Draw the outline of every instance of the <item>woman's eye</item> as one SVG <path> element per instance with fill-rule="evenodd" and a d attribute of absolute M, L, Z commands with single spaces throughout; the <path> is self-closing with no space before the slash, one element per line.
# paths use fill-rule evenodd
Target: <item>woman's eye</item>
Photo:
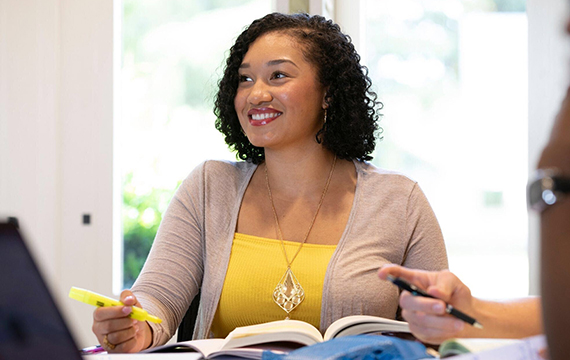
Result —
<path fill-rule="evenodd" d="M 281 79 L 286 77 L 286 75 L 284 73 L 280 72 L 276 72 L 272 74 L 272 79 Z"/>
<path fill-rule="evenodd" d="M 251 81 L 251 78 L 249 77 L 244 75 L 240 75 L 239 77 L 239 81 L 240 83 L 243 82 Z"/>

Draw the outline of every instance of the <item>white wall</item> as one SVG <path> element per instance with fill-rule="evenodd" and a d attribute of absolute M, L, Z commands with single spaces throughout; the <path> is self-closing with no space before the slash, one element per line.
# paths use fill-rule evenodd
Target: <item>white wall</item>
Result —
<path fill-rule="evenodd" d="M 59 13 L 56 0 L 40 1 L 4 1 L 0 3 L 0 215 L 16 216 L 21 219 L 30 238 L 37 249 L 41 248 L 41 260 L 51 277 L 58 277 L 58 242 L 61 231 L 60 202 L 61 191 L 59 115 L 59 64 L 60 60 L 59 45 Z"/>
<path fill-rule="evenodd" d="M 80 347 L 97 342 L 90 330 L 93 308 L 66 298 L 71 285 L 85 288 L 111 295 L 112 198 L 113 130 L 113 0 L 0 0 L 0 217 L 16 216 L 41 266 L 49 280 L 53 292 L 76 334 Z M 82 213 L 91 213 L 92 225 L 82 225 Z"/>
<path fill-rule="evenodd" d="M 114 0 L 0 0 L 0 217 L 15 216 L 19 218 L 24 231 L 76 335 L 80 346 L 86 346 L 96 341 L 90 331 L 92 308 L 66 298 L 70 286 L 85 287 L 108 295 L 112 295 L 112 277 L 113 199 L 118 197 L 113 192 L 113 60 L 118 54 L 113 52 Z M 566 12 L 565 2 L 558 0 L 528 0 L 529 31 L 529 165 L 533 168 L 567 84 L 567 44 L 561 32 Z M 337 0 L 335 7 L 336 19 L 348 33 L 355 34 L 359 31 L 354 13 L 349 13 L 348 0 Z M 537 293 L 537 227 L 531 223 L 531 272 L 531 291 Z M 82 213 L 91 213 L 93 223 L 87 227 L 81 224 Z"/>

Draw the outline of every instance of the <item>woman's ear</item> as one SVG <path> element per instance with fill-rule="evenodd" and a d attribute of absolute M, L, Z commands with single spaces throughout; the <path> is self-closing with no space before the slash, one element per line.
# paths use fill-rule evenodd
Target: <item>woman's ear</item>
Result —
<path fill-rule="evenodd" d="M 323 109 L 327 109 L 329 107 L 331 99 L 329 95 L 328 97 L 328 93 L 325 93 L 324 98 L 323 96 L 322 107 Z"/>
<path fill-rule="evenodd" d="M 325 90 L 322 103 L 322 107 L 323 109 L 327 109 L 329 107 L 331 100 L 331 98 L 329 94 L 329 87 L 326 87 Z"/>

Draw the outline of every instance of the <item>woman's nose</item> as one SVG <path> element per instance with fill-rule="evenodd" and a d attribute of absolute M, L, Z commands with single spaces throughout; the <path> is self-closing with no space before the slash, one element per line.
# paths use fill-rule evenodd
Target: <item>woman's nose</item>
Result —
<path fill-rule="evenodd" d="M 261 81 L 254 82 L 254 84 L 248 97 L 248 102 L 254 105 L 258 105 L 263 103 L 270 102 L 272 98 L 271 92 L 267 85 Z"/>

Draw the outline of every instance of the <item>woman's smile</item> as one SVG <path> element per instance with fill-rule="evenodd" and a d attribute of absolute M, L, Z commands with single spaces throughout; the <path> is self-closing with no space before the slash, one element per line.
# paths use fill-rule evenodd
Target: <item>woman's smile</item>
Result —
<path fill-rule="evenodd" d="M 274 120 L 282 114 L 282 112 L 277 111 L 273 109 L 266 108 L 264 109 L 252 109 L 248 111 L 249 123 L 253 126 L 261 126 L 266 125 Z"/>

